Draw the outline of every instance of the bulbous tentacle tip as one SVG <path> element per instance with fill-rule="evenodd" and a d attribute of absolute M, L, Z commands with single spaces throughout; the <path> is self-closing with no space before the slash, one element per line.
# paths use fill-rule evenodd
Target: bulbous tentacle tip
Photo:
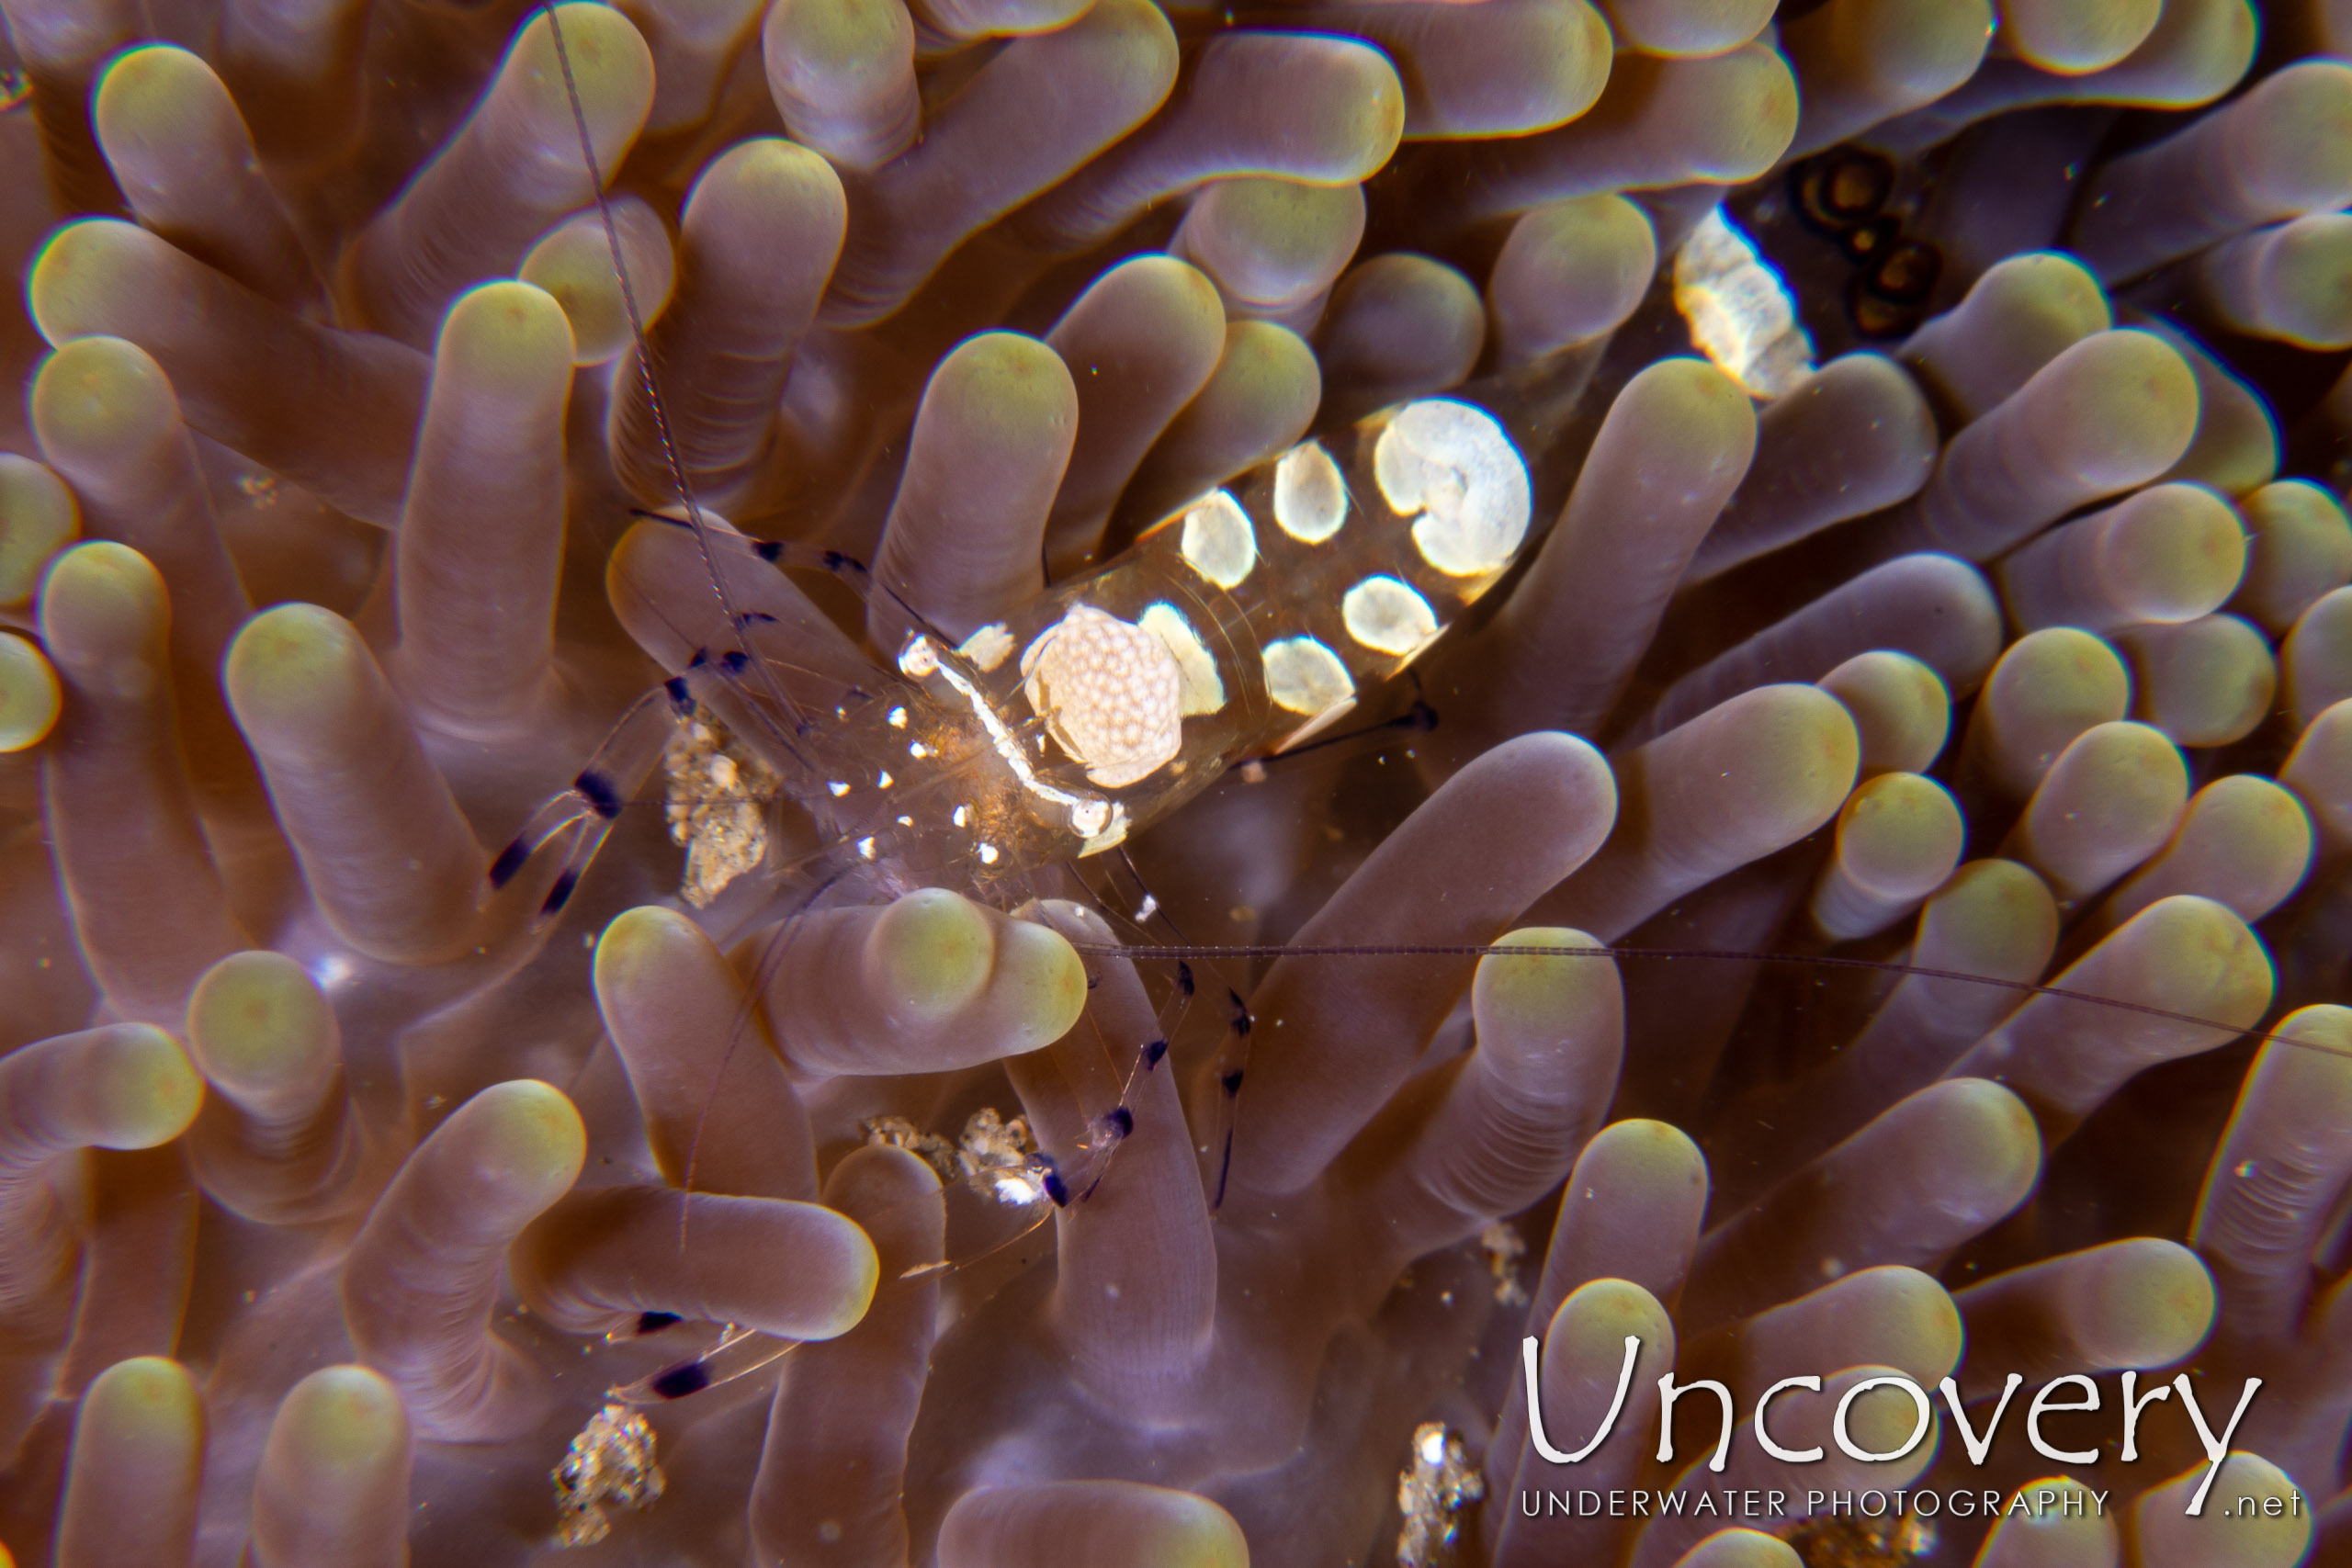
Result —
<path fill-rule="evenodd" d="M 2073 1477 L 2061 1475 L 2029 1482 L 2011 1495 L 2030 1500 L 2029 1509 L 2006 1508 L 1977 1557 L 1977 1568 L 2041 1568 L 2045 1564 L 2115 1564 L 2122 1560 L 2118 1531 L 2112 1515 L 2097 1507 L 2093 1492 Z"/>
<path fill-rule="evenodd" d="M 1612 1367 L 1622 1360 L 1625 1338 L 1634 1337 L 1649 1347 L 1673 1347 L 1675 1337 L 1671 1319 L 1663 1304 L 1648 1291 L 1628 1280 L 1606 1279 L 1588 1281 L 1570 1292 L 1553 1314 L 1543 1342 L 1547 1359 L 1566 1354 L 1578 1363 Z"/>
<path fill-rule="evenodd" d="M 635 138 L 650 110 L 654 86 L 653 60 L 642 35 L 624 14 L 601 5 L 572 3 L 551 7 L 537 6 L 511 52 L 498 89 L 526 96 L 536 118 L 545 119 L 551 164 L 559 149 L 566 157 L 577 152 L 576 142 L 563 141 L 576 134 L 567 86 L 576 87 L 607 175 L 614 171 L 611 160 Z M 560 24 L 568 60 L 559 58 L 551 33 Z M 511 76 L 518 85 L 509 90 L 505 84 Z"/>
<path fill-rule="evenodd" d="M 62 347 L 72 339 L 90 333 L 140 285 L 142 257 L 167 245 L 130 222 L 114 218 L 90 218 L 65 225 L 51 236 L 37 254 L 27 283 L 27 302 L 35 326 L 52 347 Z"/>
<path fill-rule="evenodd" d="M 74 493 L 51 468 L 17 454 L 0 454 L 0 606 L 21 605 L 31 599 L 51 558 L 72 542 L 80 530 L 79 512 Z"/>
<path fill-rule="evenodd" d="M 466 1108 L 472 1121 L 468 1142 L 473 1145 L 478 1174 L 499 1184 L 514 1205 L 545 1204 L 570 1189 L 580 1174 L 586 1154 L 586 1133 L 578 1111 L 561 1091 L 541 1080 L 523 1079 L 495 1085 L 476 1096 Z"/>
<path fill-rule="evenodd" d="M 0 753 L 26 750 L 40 744 L 52 729 L 62 709 L 62 694 L 55 671 L 38 645 L 14 633 L 0 632 Z"/>
<path fill-rule="evenodd" d="M 273 1433 L 283 1431 L 289 1446 L 300 1445 L 307 1467 L 342 1475 L 356 1475 L 405 1459 L 410 1426 L 396 1389 L 379 1373 L 362 1365 L 345 1364 L 325 1368 L 306 1376 L 288 1392 L 273 1424 Z"/>
<path fill-rule="evenodd" d="M 1715 1532 L 1675 1562 L 1674 1568 L 1805 1568 L 1797 1550 L 1779 1537 L 1747 1528 L 1735 1528 Z"/>
<path fill-rule="evenodd" d="M 150 1356 L 119 1361 L 97 1374 L 85 1390 L 74 1419 L 71 1453 L 59 1512 L 56 1559 L 59 1562 L 187 1562 L 194 1534 L 207 1422 L 203 1398 L 187 1369 L 168 1358 Z"/>
<path fill-rule="evenodd" d="M 927 1023 L 943 1020 L 969 1006 L 988 985 L 996 964 L 1001 928 L 982 908 L 949 890 L 933 888 L 908 893 L 894 902 L 873 929 L 868 950 L 872 978 L 891 1007 L 904 1010 Z"/>
<path fill-rule="evenodd" d="M 2286 1568 L 2303 1561 L 2314 1530 L 2311 1504 L 2287 1472 L 2260 1455 L 2233 1450 L 2218 1466 L 2202 1461 L 2175 1479 L 2143 1494 L 2134 1510 L 2135 1561 L 2144 1568 L 2184 1568 L 2222 1554 L 2243 1568 Z M 2252 1499 L 2242 1510 L 2239 1499 Z"/>
<path fill-rule="evenodd" d="M 2111 489 L 2144 482 L 2185 454 L 2196 434 L 2200 405 L 2196 378 L 2179 352 L 2154 333 L 2126 327 L 2089 337 L 2052 363 L 2068 392 L 2090 399 L 2088 406 L 2067 400 L 2073 410 L 2068 424 L 2086 433 L 2105 432 L 2105 439 L 2086 443 L 2086 472 L 2099 478 Z"/>
<path fill-rule="evenodd" d="M 89 1143 L 100 1147 L 126 1149 L 152 1148 L 181 1134 L 194 1120 L 203 1100 L 204 1082 L 179 1044 L 162 1030 L 142 1023 L 105 1026 L 85 1035 L 78 1065 L 81 1094 L 91 1120 Z"/>
<path fill-rule="evenodd" d="M 2177 1243 L 2155 1238 L 2137 1238 L 2113 1243 L 2092 1253 L 2101 1264 L 2093 1280 L 2094 1299 L 2084 1308 L 2086 1321 L 2097 1327 L 2097 1344 L 2085 1347 L 2106 1367 L 2162 1367 L 2184 1360 L 2203 1343 L 2214 1325 L 2219 1298 L 2212 1274 L 2195 1252 Z"/>
<path fill-rule="evenodd" d="M 297 1382 L 281 1402 L 268 1429 L 254 1485 L 248 1560 L 257 1568 L 297 1568 L 304 1562 L 331 1561 L 358 1568 L 396 1568 L 406 1561 L 405 1536 L 414 1433 L 396 1387 L 367 1366 L 345 1364 L 319 1369 Z"/>
<path fill-rule="evenodd" d="M 1928 1135 L 1943 1142 L 1956 1167 L 1965 1166 L 1973 1195 L 1986 1213 L 2005 1214 L 2030 1195 L 2041 1175 L 2043 1149 L 2041 1133 L 2026 1102 L 2002 1085 L 1981 1078 L 1958 1078 L 1915 1096 L 1915 1103 L 1934 1097 L 1931 1116 L 1923 1119 Z"/>
<path fill-rule="evenodd" d="M 129 547 L 107 541 L 94 541 L 69 548 L 58 557 L 42 584 L 38 618 L 48 652 L 69 682 L 88 685 L 117 696 L 153 699 L 155 672 L 170 622 L 164 581 L 148 559 Z"/>
<path fill-rule="evenodd" d="M 612 259 L 613 244 L 594 213 L 566 220 L 532 246 L 517 270 L 516 277 L 547 292 L 563 308 L 574 343 L 575 362 L 582 366 L 606 363 L 632 345 L 628 304 L 620 289 Z M 650 207 L 636 197 L 612 200 L 609 209 L 639 321 L 648 326 L 660 318 L 674 286 L 676 264 L 669 233 Z"/>
<path fill-rule="evenodd" d="M 180 415 L 176 398 L 160 366 L 144 350 L 119 337 L 91 336 L 74 338 L 51 354 L 34 378 L 28 406 L 46 456 L 69 472 L 95 462 L 120 461 L 141 447 L 178 434 Z"/>
<path fill-rule="evenodd" d="M 311 604 L 288 604 L 260 612 L 245 624 L 232 645 L 222 676 L 238 719 L 249 731 L 263 729 L 293 740 L 314 720 L 344 717 L 357 705 L 375 663 L 352 624 L 332 611 Z"/>
<path fill-rule="evenodd" d="M 1058 1039 L 1075 1025 L 1085 1005 L 1087 979 L 1083 962 L 1065 936 L 1043 927 L 1017 921 L 1007 926 L 1000 937 L 997 981 L 1012 1003 L 1018 1050 L 1035 1049 Z"/>
<path fill-rule="evenodd" d="M 93 113 L 102 141 L 127 135 L 158 139 L 197 129 L 190 121 L 209 107 L 219 89 L 219 79 L 198 55 L 174 44 L 142 44 L 114 58 L 100 76 L 94 97 Z"/>
<path fill-rule="evenodd" d="M 1474 1006 L 1480 1017 L 1530 1022 L 1540 1019 L 1561 1024 L 1564 1032 L 1576 1027 L 1563 1021 L 1580 1018 L 1595 1010 L 1613 1007 L 1619 989 L 1614 965 L 1604 958 L 1607 944 L 1589 932 L 1567 927 L 1527 927 L 1499 936 L 1495 945 L 1501 949 L 1522 948 L 1583 950 L 1593 956 L 1577 957 L 1540 954 L 1515 961 L 1505 953 L 1489 953 L 1479 960 L 1474 985 Z"/>
<path fill-rule="evenodd" d="M 500 280 L 479 286 L 457 299 L 442 321 L 435 359 L 436 392 L 442 378 L 458 377 L 470 389 L 492 396 L 514 396 L 540 391 L 552 380 L 560 391 L 567 383 L 576 349 L 568 316 L 555 296 L 528 281 Z"/>
<path fill-rule="evenodd" d="M 201 1428 L 202 1417 L 200 1400 L 194 1382 L 186 1367 L 166 1357 L 139 1357 L 117 1362 L 98 1375 L 85 1393 L 85 1416 L 135 1438 L 171 1439 Z"/>
<path fill-rule="evenodd" d="M 708 947 L 708 942 L 684 915 L 663 906 L 645 905 L 628 909 L 611 919 L 597 939 L 594 962 L 594 982 L 600 996 L 628 990 L 639 984 L 673 952 Z"/>
<path fill-rule="evenodd" d="M 297 961 L 274 952 L 254 951 L 230 955 L 207 970 L 190 997 L 186 1035 L 209 1079 L 261 1098 L 313 1086 L 322 1073 L 332 1073 L 336 1058 L 337 1030 L 333 1011 L 313 977 Z"/>
<path fill-rule="evenodd" d="M 1250 1555 L 1239 1527 L 1224 1507 L 1196 1494 L 1125 1482 L 1088 1481 L 1034 1483 L 969 1492 L 950 1509 L 940 1529 L 940 1568 L 1011 1568 L 1017 1563 L 1055 1568 L 1093 1561 L 1093 1553 L 1107 1551 L 1139 1568 L 1247 1568 Z"/>

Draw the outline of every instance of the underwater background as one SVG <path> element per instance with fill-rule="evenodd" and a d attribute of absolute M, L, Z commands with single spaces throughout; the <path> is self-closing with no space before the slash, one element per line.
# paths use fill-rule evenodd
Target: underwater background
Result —
<path fill-rule="evenodd" d="M 0 363 L 21 394 L 0 402 L 0 1562 L 67 1564 L 1602 1565 L 1638 1568 L 2264 1568 L 2352 1562 L 2352 10 L 2338 0 L 1309 0 L 1236 9 L 1150 0 L 0 0 Z M 1646 1519 L 1544 1506 L 1547 1494 L 1789 1489 L 1787 1506 Z M 1736 1395 L 1724 1465 L 1712 1392 L 1679 1400 L 1673 1460 L 1652 1456 L 1665 1372 Z"/>

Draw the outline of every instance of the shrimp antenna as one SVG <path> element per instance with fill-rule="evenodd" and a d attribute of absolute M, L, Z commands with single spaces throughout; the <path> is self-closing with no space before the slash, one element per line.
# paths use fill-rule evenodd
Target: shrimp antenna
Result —
<path fill-rule="evenodd" d="M 1848 969 L 1990 987 L 2027 997 L 2076 1001 L 2171 1022 L 2352 1058 L 2352 1049 L 2293 1038 L 2277 1031 L 2241 1027 L 2193 1013 L 2057 986 L 1880 959 L 1826 953 L 1782 953 L 1733 950 L 1485 943 L 1378 943 L 1363 945 L 1251 943 L 1128 946 L 1076 942 L 1071 945 L 1083 955 L 1120 955 L 1137 960 L 1314 957 L 1546 957 L 1670 962 L 1722 961 L 1772 965 Z"/>
<path fill-rule="evenodd" d="M 645 396 L 670 482 L 693 534 L 715 596 L 729 628 L 741 638 L 747 620 L 738 608 L 719 566 L 710 529 L 687 473 L 654 372 L 649 336 L 628 266 L 583 103 L 558 13 L 560 0 L 539 0 L 554 48 L 582 157 L 591 179 L 591 192 L 629 329 L 639 384 Z M 767 695 L 788 722 L 797 724 L 800 716 L 764 660 L 753 658 Z"/>

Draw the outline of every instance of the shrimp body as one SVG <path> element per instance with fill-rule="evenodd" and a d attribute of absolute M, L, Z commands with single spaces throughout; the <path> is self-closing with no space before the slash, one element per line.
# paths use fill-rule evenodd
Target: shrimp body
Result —
<path fill-rule="evenodd" d="M 1532 505 L 1526 465 L 1497 420 L 1473 401 L 1427 398 L 1364 419 L 1327 446 L 1312 438 L 1179 510 L 1099 569 L 1062 582 L 956 642 L 920 623 L 902 638 L 888 671 L 862 667 L 779 573 L 729 579 L 746 651 L 687 651 L 629 576 L 694 568 L 681 531 L 650 523 L 615 553 L 615 602 L 641 641 L 683 669 L 635 707 L 566 796 L 542 810 L 535 824 L 585 820 L 588 848 L 645 776 L 662 716 L 693 736 L 717 714 L 749 750 L 748 772 L 775 779 L 779 819 L 769 842 L 754 918 L 939 887 L 1004 904 L 1034 892 L 1037 874 L 1113 848 L 1198 794 L 1232 764 L 1320 734 L 1426 649 L 1508 570 L 1527 536 Z M 908 1272 L 913 1280 L 994 1253 L 1094 1187 L 1132 1127 L 1134 1076 L 1158 1066 L 1168 1042 L 1136 1037 L 1108 1065 L 1118 1093 L 1068 1148 L 1028 1150 L 1026 1127 L 947 1189 L 956 1242 Z M 615 1391 L 623 1403 L 661 1403 L 759 1368 L 790 1347 L 731 1326 L 695 1359 Z M 790 547 L 755 544 L 721 526 L 711 531 L 721 571 L 790 559 Z M 743 866 L 697 871 L 690 831 L 687 900 L 708 904 Z M 679 793 L 715 773 L 678 766 L 671 739 L 673 828 L 696 818 Z M 747 954 L 761 969 L 793 939 L 789 912 Z M 1227 1111 L 1241 1077 L 1231 1049 L 1209 1065 Z M 939 1143 L 907 1125 L 881 1136 Z M 716 776 L 741 777 L 746 764 L 722 762 Z"/>
<path fill-rule="evenodd" d="M 805 814 L 812 839 L 780 830 L 769 863 L 826 886 L 850 874 L 878 893 L 939 886 L 983 896 L 1008 879 L 1102 852 L 1185 803 L 1238 761 L 1288 748 L 1325 731 L 1419 657 L 1508 570 L 1527 536 L 1532 504 L 1526 466 L 1501 425 L 1475 401 L 1425 398 L 1366 418 L 1330 443 L 1311 439 L 1180 509 L 1099 569 L 1059 583 L 959 641 L 919 624 L 896 649 L 892 671 L 836 675 L 836 700 L 800 692 L 808 661 L 771 668 L 773 693 L 752 678 L 748 657 L 694 650 L 670 686 L 670 712 L 690 716 L 696 676 Z M 621 770 L 594 762 L 574 789 L 603 812 L 650 769 L 641 759 Z M 808 616 L 767 608 L 759 622 Z"/>

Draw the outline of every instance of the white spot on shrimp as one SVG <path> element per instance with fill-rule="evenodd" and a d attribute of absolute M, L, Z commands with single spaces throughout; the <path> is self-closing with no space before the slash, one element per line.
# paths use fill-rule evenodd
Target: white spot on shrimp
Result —
<path fill-rule="evenodd" d="M 933 749 L 921 740 L 910 743 L 908 750 L 910 757 L 920 761 L 933 755 Z"/>
<path fill-rule="evenodd" d="M 1701 353 L 1755 398 L 1769 400 L 1792 389 L 1814 371 L 1814 345 L 1795 318 L 1793 302 L 1784 284 L 1745 235 L 1717 208 L 1702 219 L 1676 254 L 1673 269 L 1673 299 Z"/>
<path fill-rule="evenodd" d="M 902 706 L 892 708 L 888 716 L 888 722 L 893 728 L 905 728 L 909 721 L 907 710 Z"/>
<path fill-rule="evenodd" d="M 1257 551 L 1254 531 L 1248 516 L 1227 491 L 1217 490 L 1195 502 L 1183 513 L 1181 549 L 1185 561 L 1200 575 L 1222 589 L 1232 590 L 1247 578 L 1256 564 Z"/>
<path fill-rule="evenodd" d="M 868 836 L 856 840 L 856 847 L 862 858 L 871 862 L 876 858 L 876 838 Z"/>
<path fill-rule="evenodd" d="M 828 792 L 836 798 L 844 796 L 851 792 L 852 786 L 844 782 L 833 781 L 827 784 Z"/>
<path fill-rule="evenodd" d="M 894 784 L 894 778 L 886 769 L 877 773 L 876 785 L 878 789 L 887 790 L 892 787 Z"/>
<path fill-rule="evenodd" d="M 992 623 L 973 632 L 957 649 L 957 653 L 983 672 L 995 671 L 1012 651 L 1014 641 L 1008 627 L 1003 623 Z"/>
<path fill-rule="evenodd" d="M 1180 714 L 1186 716 L 1216 713 L 1225 705 L 1225 691 L 1212 655 L 1177 608 L 1165 602 L 1156 602 L 1146 609 L 1137 624 L 1159 638 L 1175 660 L 1181 681 Z"/>
<path fill-rule="evenodd" d="M 977 846 L 978 856 L 984 865 L 994 865 L 1000 857 L 1000 852 L 993 844 L 983 841 Z"/>
<path fill-rule="evenodd" d="M 1349 502 L 1345 484 L 1339 468 L 1319 443 L 1309 440 L 1292 449 L 1278 461 L 1273 480 L 1272 503 L 1276 523 L 1291 537 L 1306 544 L 1318 544 L 1333 536 L 1346 522 Z"/>
<path fill-rule="evenodd" d="M 1526 468 L 1499 423 L 1481 410 L 1453 400 L 1430 399 L 1408 404 L 1396 413 L 1374 443 L 1374 474 L 1385 502 L 1397 515 L 1412 521 L 1413 542 L 1427 563 L 1452 577 L 1480 577 L 1498 571 L 1510 562 L 1525 536 L 1532 513 L 1532 496 Z"/>
<path fill-rule="evenodd" d="M 1343 621 L 1351 637 L 1361 645 L 1379 652 L 1403 657 L 1412 656 L 1437 636 L 1440 625 L 1428 601 L 1409 585 L 1393 576 L 1371 576 L 1351 588 L 1342 598 Z"/>
<path fill-rule="evenodd" d="M 1107 789 L 1136 784 L 1174 759 L 1181 750 L 1182 672 L 1167 645 L 1151 632 L 1089 605 L 1079 604 L 1046 630 L 1022 653 L 1021 668 L 1029 702 L 1064 751 L 1085 767 L 1090 781 Z"/>
<path fill-rule="evenodd" d="M 1343 662 L 1326 646 L 1313 637 L 1296 637 L 1270 643 L 1263 651 L 1263 662 L 1269 694 L 1277 705 L 1290 712 L 1318 716 L 1338 703 L 1352 698 L 1355 685 Z"/>
<path fill-rule="evenodd" d="M 955 809 L 951 818 L 952 824 L 958 829 L 967 826 L 969 818 L 969 811 L 967 806 L 958 805 Z"/>

